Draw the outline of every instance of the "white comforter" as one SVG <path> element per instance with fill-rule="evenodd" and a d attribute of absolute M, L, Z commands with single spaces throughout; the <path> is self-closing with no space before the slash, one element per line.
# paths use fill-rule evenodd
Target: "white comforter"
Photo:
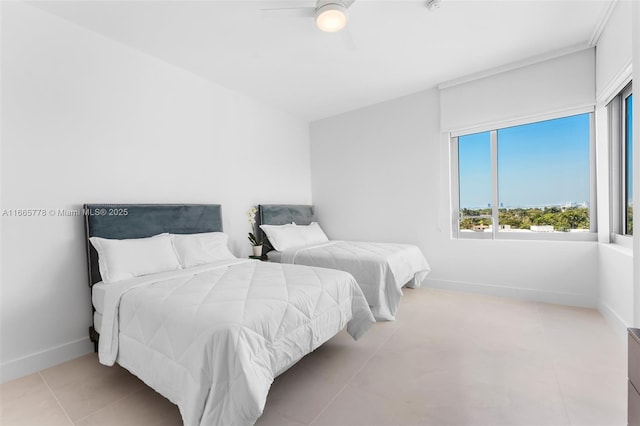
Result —
<path fill-rule="evenodd" d="M 107 285 L 104 297 L 103 319 L 99 344 L 100 363 L 111 366 L 116 361 L 177 405 L 186 425 L 251 425 L 261 415 L 271 383 L 275 377 L 344 328 L 356 339 L 363 335 L 374 321 L 363 295 L 352 276 L 340 271 L 255 261 L 237 260 L 149 276 Z"/>
<path fill-rule="evenodd" d="M 352 242 L 344 241 L 328 241 L 330 242 L 283 251 L 277 261 L 284 263 L 290 263 L 343 270 L 352 274 L 360 286 L 367 300 L 376 319 L 381 320 L 394 320 L 403 293 L 401 289 L 404 286 L 415 288 L 420 286 L 430 270 L 430 266 L 419 248 L 414 245 L 386 243 Z"/>

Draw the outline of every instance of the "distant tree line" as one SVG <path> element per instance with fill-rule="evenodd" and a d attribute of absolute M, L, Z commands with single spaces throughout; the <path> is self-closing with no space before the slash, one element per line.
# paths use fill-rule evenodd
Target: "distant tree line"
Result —
<path fill-rule="evenodd" d="M 533 225 L 549 225 L 553 226 L 555 231 L 562 231 L 567 232 L 572 229 L 590 229 L 589 209 L 584 207 L 572 207 L 568 208 L 552 207 L 546 207 L 542 208 L 523 208 L 499 209 L 499 225 L 509 225 L 511 229 L 529 229 Z M 487 218 L 472 218 L 474 216 L 491 215 L 491 208 L 479 209 L 469 209 L 465 208 L 461 210 L 463 216 L 472 216 L 472 217 L 463 219 L 460 224 L 460 229 L 474 229 L 474 227 L 486 227 L 491 225 L 491 219 Z"/>

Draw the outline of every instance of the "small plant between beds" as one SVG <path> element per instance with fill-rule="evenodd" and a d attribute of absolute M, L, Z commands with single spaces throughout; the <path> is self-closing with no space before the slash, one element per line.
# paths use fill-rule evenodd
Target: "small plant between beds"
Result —
<path fill-rule="evenodd" d="M 256 223 L 255 216 L 257 212 L 257 207 L 252 207 L 248 213 L 248 221 L 252 228 L 252 232 L 248 232 L 248 239 L 251 243 L 253 252 L 253 256 L 261 256 L 263 249 L 262 245 L 262 241 L 257 238 L 254 232 L 256 231 Z"/>

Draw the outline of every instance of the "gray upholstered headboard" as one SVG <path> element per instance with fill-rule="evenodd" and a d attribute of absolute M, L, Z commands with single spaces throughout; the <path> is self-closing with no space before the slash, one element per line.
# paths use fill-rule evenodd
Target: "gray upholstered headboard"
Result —
<path fill-rule="evenodd" d="M 288 224 L 293 222 L 299 225 L 307 225 L 316 220 L 315 215 L 314 206 L 310 205 L 258 205 L 258 215 L 257 224 L 278 225 Z M 262 231 L 258 228 L 258 232 L 263 241 L 266 241 L 266 237 Z M 268 249 L 271 249 L 270 244 Z"/>
<path fill-rule="evenodd" d="M 217 204 L 85 204 L 85 229 L 89 279 L 89 286 L 101 281 L 97 253 L 89 241 L 89 237 L 95 236 L 104 238 L 117 239 L 142 238 L 164 233 L 185 234 L 223 231 L 222 223 L 221 206 Z"/>

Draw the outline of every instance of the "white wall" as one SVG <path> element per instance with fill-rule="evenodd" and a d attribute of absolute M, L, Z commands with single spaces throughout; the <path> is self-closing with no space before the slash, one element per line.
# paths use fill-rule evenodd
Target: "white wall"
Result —
<path fill-rule="evenodd" d="M 595 306 L 597 297 L 597 242 L 505 241 L 452 240 L 450 236 L 449 209 L 450 204 L 448 138 L 440 132 L 439 93 L 434 89 L 311 123 L 312 191 L 319 218 L 331 238 L 415 243 L 422 249 L 433 269 L 426 281 L 431 286 L 584 306 Z"/>
<path fill-rule="evenodd" d="M 2 209 L 74 209 L 86 202 L 161 203 L 222 203 L 225 229 L 231 236 L 231 249 L 238 255 L 248 255 L 246 212 L 251 205 L 268 202 L 311 203 L 311 195 L 308 127 L 306 123 L 163 62 L 67 22 L 22 2 L 2 2 L 2 64 L 1 197 Z M 86 336 L 91 314 L 85 259 L 82 217 L 2 217 L 1 262 L 1 375 L 2 381 L 61 362 L 92 350 Z"/>
<path fill-rule="evenodd" d="M 633 304 L 633 261 L 634 257 L 632 251 L 614 244 L 601 244 L 599 246 L 599 286 L 598 309 L 618 333 L 623 334 L 628 326 L 632 326 L 634 309 Z"/>

